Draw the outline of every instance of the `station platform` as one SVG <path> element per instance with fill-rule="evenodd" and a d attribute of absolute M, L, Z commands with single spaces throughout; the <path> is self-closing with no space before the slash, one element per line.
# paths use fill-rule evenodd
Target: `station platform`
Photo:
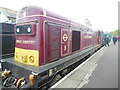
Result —
<path fill-rule="evenodd" d="M 114 46 L 112 42 L 111 43 L 109 47 L 107 46 L 102 48 L 93 55 L 87 60 L 80 65 L 58 82 L 49 89 L 62 88 L 77 88 L 75 89 L 80 88 L 118 88 L 118 43 L 115 45 Z"/>

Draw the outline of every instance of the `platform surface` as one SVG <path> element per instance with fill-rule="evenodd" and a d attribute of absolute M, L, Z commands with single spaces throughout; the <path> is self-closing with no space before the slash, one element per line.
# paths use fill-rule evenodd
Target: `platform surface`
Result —
<path fill-rule="evenodd" d="M 109 47 L 107 46 L 108 47 L 103 47 L 98 53 L 93 56 L 86 62 L 82 65 L 80 66 L 74 71 L 65 77 L 57 83 L 50 88 L 118 88 L 118 42 L 115 46 L 111 41 L 111 45 Z"/>
<path fill-rule="evenodd" d="M 82 87 L 85 88 L 118 88 L 118 44 L 115 45 L 111 44 L 110 47 L 106 47 L 106 49 L 107 49 L 105 53 L 100 59 L 98 62 L 98 66 L 95 70 L 92 76 L 90 77 L 89 82 L 89 83 Z"/>

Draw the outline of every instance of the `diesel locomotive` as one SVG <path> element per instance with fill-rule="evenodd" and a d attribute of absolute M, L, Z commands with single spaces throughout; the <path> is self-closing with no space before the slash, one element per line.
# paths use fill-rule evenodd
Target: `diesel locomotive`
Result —
<path fill-rule="evenodd" d="M 28 88 L 40 88 L 46 84 L 52 81 L 56 75 L 60 73 L 61 75 L 72 65 L 80 61 L 80 59 L 84 58 L 85 56 L 89 55 L 94 52 L 99 48 L 101 47 L 102 43 L 102 35 L 101 37 L 102 32 L 99 30 L 94 30 L 88 27 L 73 21 L 71 19 L 55 14 L 44 9 L 39 7 L 33 6 L 27 6 L 20 10 L 17 15 L 17 22 L 14 29 L 15 29 L 16 42 L 15 47 L 15 52 L 14 59 L 10 58 L 6 60 L 5 59 L 1 60 L 2 68 L 3 74 L 2 72 L 2 77 L 3 87 L 9 87 L 13 86 L 19 89 Z"/>
<path fill-rule="evenodd" d="M 14 53 L 15 39 L 14 28 L 14 24 L 6 23 L 0 23 L 0 42 L 1 40 L 0 45 L 0 58 L 4 58 L 13 57 Z"/>

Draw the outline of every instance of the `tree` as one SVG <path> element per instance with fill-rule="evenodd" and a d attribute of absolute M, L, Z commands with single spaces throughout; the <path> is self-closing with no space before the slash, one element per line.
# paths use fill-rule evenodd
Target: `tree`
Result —
<path fill-rule="evenodd" d="M 116 36 L 120 35 L 120 31 L 119 30 L 115 30 L 115 31 L 110 32 L 111 35 Z"/>
<path fill-rule="evenodd" d="M 86 18 L 84 21 L 87 26 L 92 26 L 90 20 Z"/>

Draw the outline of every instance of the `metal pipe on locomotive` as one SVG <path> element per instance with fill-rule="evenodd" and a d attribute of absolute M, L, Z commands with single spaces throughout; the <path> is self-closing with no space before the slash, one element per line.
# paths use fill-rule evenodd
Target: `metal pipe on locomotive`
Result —
<path fill-rule="evenodd" d="M 52 81 L 55 76 L 60 72 L 65 70 L 69 67 L 75 63 L 76 63 L 86 56 L 92 53 L 96 50 L 101 47 L 101 43 L 102 39 L 101 35 L 101 31 L 97 30 L 98 31 L 93 31 L 92 29 L 81 24 L 75 22 L 69 19 L 50 12 L 46 10 L 39 7 L 33 6 L 29 6 L 24 8 L 20 11 L 19 12 L 17 16 L 17 22 L 15 27 L 16 39 L 15 52 L 14 59 L 3 60 L 1 61 L 3 73 L 2 74 L 3 87 L 9 87 L 13 85 L 17 88 L 19 89 L 24 88 L 39 88 Z"/>

